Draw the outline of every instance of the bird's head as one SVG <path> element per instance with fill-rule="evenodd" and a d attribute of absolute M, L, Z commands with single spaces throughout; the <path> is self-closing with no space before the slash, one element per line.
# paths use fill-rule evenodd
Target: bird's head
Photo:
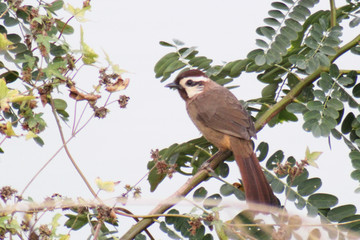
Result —
<path fill-rule="evenodd" d="M 190 99 L 204 91 L 204 86 L 210 81 L 212 81 L 206 75 L 206 74 L 199 70 L 190 70 L 180 73 L 172 83 L 166 85 L 165 87 L 167 87 L 178 90 L 180 95 L 185 101 Z"/>

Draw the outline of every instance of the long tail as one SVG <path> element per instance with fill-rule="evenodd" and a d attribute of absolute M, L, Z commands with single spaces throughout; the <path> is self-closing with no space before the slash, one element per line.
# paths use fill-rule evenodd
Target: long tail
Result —
<path fill-rule="evenodd" d="M 239 166 L 245 191 L 246 200 L 250 202 L 275 206 L 279 206 L 280 204 L 279 200 L 274 194 L 262 170 L 258 160 L 254 152 L 250 141 L 236 138 L 232 138 L 230 143 L 237 165 Z"/>

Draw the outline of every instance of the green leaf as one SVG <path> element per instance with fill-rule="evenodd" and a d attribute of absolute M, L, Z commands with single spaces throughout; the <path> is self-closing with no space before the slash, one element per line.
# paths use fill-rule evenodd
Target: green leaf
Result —
<path fill-rule="evenodd" d="M 60 45 L 58 46 L 54 44 L 51 44 L 50 47 L 50 54 L 54 56 L 61 56 L 67 54 L 68 48 L 63 45 Z"/>
<path fill-rule="evenodd" d="M 260 151 L 260 153 L 257 157 L 260 162 L 264 160 L 266 157 L 268 153 L 269 149 L 269 145 L 265 142 L 261 142 L 257 147 L 255 152 Z"/>
<path fill-rule="evenodd" d="M 61 0 L 57 0 L 51 3 L 51 4 L 46 6 L 46 10 L 47 9 L 52 12 L 54 12 L 58 10 L 62 9 L 62 8 L 64 4 L 65 3 Z"/>
<path fill-rule="evenodd" d="M 356 212 L 356 208 L 354 205 L 350 204 L 346 205 L 343 205 L 332 209 L 328 212 L 327 217 L 330 221 L 337 222 L 341 221 L 343 219 L 351 216 L 355 214 Z"/>
<path fill-rule="evenodd" d="M 230 170 L 229 169 L 229 165 L 226 163 L 222 162 L 215 171 L 218 175 L 224 178 L 226 178 L 228 175 Z"/>
<path fill-rule="evenodd" d="M 341 130 L 341 131 L 343 134 L 347 134 L 351 132 L 352 128 L 352 123 L 355 119 L 355 117 L 353 113 L 351 111 L 345 118 L 342 123 Z"/>
<path fill-rule="evenodd" d="M 311 131 L 314 137 L 317 137 L 315 138 L 322 136 L 322 130 L 319 124 L 314 124 L 311 129 Z"/>
<path fill-rule="evenodd" d="M 278 87 L 278 84 L 276 83 L 272 84 L 267 85 L 265 88 L 264 87 L 261 93 L 263 98 L 273 99 L 275 97 L 276 91 Z"/>
<path fill-rule="evenodd" d="M 140 233 L 136 235 L 134 239 L 135 240 L 146 240 L 146 236 Z M 160 230 L 161 228 L 161 222 L 160 224 Z"/>
<path fill-rule="evenodd" d="M 281 43 L 282 48 L 283 48 L 287 49 L 291 44 L 291 43 L 287 36 L 283 35 L 284 34 L 280 34 L 275 37 L 275 42 L 279 43 L 280 45 Z"/>
<path fill-rule="evenodd" d="M 317 193 L 310 196 L 309 195 L 308 202 L 318 208 L 330 208 L 334 206 L 338 203 L 338 198 L 335 196 L 329 194 L 321 193 Z"/>
<path fill-rule="evenodd" d="M 233 194 L 235 189 L 235 187 L 229 184 L 225 184 L 227 183 L 223 184 L 220 188 L 220 194 L 224 196 L 229 196 Z"/>
<path fill-rule="evenodd" d="M 320 52 L 318 52 L 315 54 L 315 58 L 319 61 L 321 66 L 326 66 L 326 67 L 330 66 L 331 63 L 329 58 L 324 54 Z"/>
<path fill-rule="evenodd" d="M 268 48 L 269 46 L 265 41 L 260 39 L 256 39 L 256 45 L 258 45 L 260 47 L 264 48 Z"/>
<path fill-rule="evenodd" d="M 270 65 L 274 63 L 280 63 L 282 59 L 280 53 L 275 50 L 271 48 L 272 49 L 269 49 L 266 55 L 267 60 L 267 64 Z"/>
<path fill-rule="evenodd" d="M 330 118 L 337 119 L 339 116 L 339 112 L 335 109 L 328 106 L 324 109 L 323 113 L 325 116 L 329 116 Z"/>
<path fill-rule="evenodd" d="M 4 25 L 8 27 L 11 27 L 19 24 L 19 21 L 16 19 L 5 15 L 4 20 Z"/>
<path fill-rule="evenodd" d="M 337 99 L 333 98 L 331 99 L 327 102 L 327 106 L 330 108 L 333 108 L 339 111 L 340 109 L 341 111 L 344 107 L 342 102 Z"/>
<path fill-rule="evenodd" d="M 344 86 L 346 87 L 353 84 L 354 82 L 354 80 L 352 78 L 344 76 L 343 76 L 338 79 L 338 83 L 339 83 Z"/>
<path fill-rule="evenodd" d="M 291 27 L 285 26 L 280 29 L 280 33 L 285 36 L 290 40 L 292 41 L 297 39 L 297 32 L 290 28 Z"/>
<path fill-rule="evenodd" d="M 309 0 L 300 0 L 299 3 L 299 5 L 303 6 L 307 8 L 311 8 L 315 6 L 316 3 L 318 3 L 318 0 L 317 1 Z"/>
<path fill-rule="evenodd" d="M 287 179 L 287 183 L 291 186 L 297 186 L 303 182 L 307 179 L 308 179 L 309 174 L 307 170 L 305 168 L 303 172 L 304 173 L 302 173 L 298 176 L 293 179 L 291 179 L 290 175 Z"/>
<path fill-rule="evenodd" d="M 25 44 L 21 43 L 15 43 L 17 44 L 13 44 L 11 49 L 9 51 L 13 53 L 22 53 L 28 50 L 27 46 Z M 19 58 L 17 55 L 16 59 L 19 60 Z"/>
<path fill-rule="evenodd" d="M 335 78 L 339 78 L 338 77 L 340 73 L 339 68 L 338 69 L 337 65 L 333 64 L 330 66 L 330 68 L 329 72 L 331 77 Z"/>
<path fill-rule="evenodd" d="M 283 183 L 277 179 L 274 178 L 273 181 L 272 180 L 270 184 L 272 189 L 275 193 L 282 193 L 284 191 L 285 187 Z"/>
<path fill-rule="evenodd" d="M 300 13 L 305 16 L 309 16 L 311 13 L 309 9 L 301 5 L 298 5 L 294 7 L 293 10 L 299 13 Z"/>
<path fill-rule="evenodd" d="M 167 67 L 164 71 L 164 76 L 167 73 L 172 73 L 179 69 L 184 68 L 182 67 L 186 66 L 186 64 L 180 61 L 175 61 L 173 62 L 169 65 Z"/>
<path fill-rule="evenodd" d="M 324 107 L 322 103 L 323 102 L 317 101 L 309 101 L 307 104 L 307 108 L 310 110 L 322 111 Z"/>
<path fill-rule="evenodd" d="M 6 36 L 8 40 L 15 44 L 15 43 L 19 43 L 22 39 L 19 35 L 15 34 L 7 34 L 7 36 Z"/>
<path fill-rule="evenodd" d="M 256 56 L 259 54 L 264 54 L 264 50 L 260 49 L 256 49 L 254 50 L 253 50 L 247 54 L 247 58 L 254 60 L 255 60 Z"/>
<path fill-rule="evenodd" d="M 295 31 L 298 32 L 302 31 L 302 25 L 297 21 L 293 19 L 289 19 L 285 20 L 285 25 L 289 27 Z"/>
<path fill-rule="evenodd" d="M 164 41 L 160 41 L 159 43 L 161 46 L 168 47 L 175 47 L 175 45 L 169 43 Z"/>
<path fill-rule="evenodd" d="M 286 110 L 292 113 L 302 113 L 307 110 L 306 106 L 304 104 L 293 102 L 294 103 L 290 103 L 286 108 Z"/>
<path fill-rule="evenodd" d="M 57 30 L 60 32 L 62 32 L 64 34 L 69 35 L 74 33 L 74 28 L 71 26 L 60 20 L 56 19 L 55 21 Z"/>
<path fill-rule="evenodd" d="M 98 57 L 98 54 L 92 49 L 84 42 L 83 34 L 83 30 L 81 26 L 80 28 L 81 32 L 80 31 L 80 36 L 81 40 L 80 41 L 81 47 L 81 51 L 83 55 L 82 60 L 84 64 L 89 65 L 90 65 L 96 62 Z"/>
<path fill-rule="evenodd" d="M 182 41 L 178 39 L 173 39 L 174 44 L 178 46 L 183 46 L 185 43 Z"/>
<path fill-rule="evenodd" d="M 326 97 L 325 98 L 325 93 L 321 90 L 314 90 L 313 92 L 315 97 L 321 101 L 325 101 Z"/>
<path fill-rule="evenodd" d="M 360 170 L 358 169 L 353 171 L 352 170 L 350 177 L 351 175 L 351 178 L 355 180 L 360 181 Z"/>
<path fill-rule="evenodd" d="M 320 64 L 319 60 L 314 58 L 310 58 L 308 62 L 308 64 L 305 70 L 306 70 L 307 73 L 310 74 L 314 72 L 315 70 L 319 68 Z"/>
<path fill-rule="evenodd" d="M 317 207 L 316 207 L 312 205 L 307 203 L 306 206 L 308 212 L 308 216 L 313 217 L 317 216 L 318 215 L 318 211 Z"/>
<path fill-rule="evenodd" d="M 341 226 L 338 227 L 346 229 L 351 229 L 353 227 L 358 226 L 359 228 L 360 224 L 360 215 L 352 215 L 354 216 L 349 216 L 344 218 L 339 221 L 339 223 L 343 223 L 342 224 Z M 350 223 L 347 223 L 348 222 Z M 345 223 L 347 224 L 344 224 Z"/>
<path fill-rule="evenodd" d="M 72 16 L 76 18 L 76 20 L 80 22 L 86 22 L 85 15 L 86 12 L 91 10 L 91 7 L 89 6 L 84 7 L 80 8 L 76 8 L 72 6 L 72 5 L 68 3 L 67 5 L 63 7 L 64 9 L 65 10 L 69 12 Z"/>
<path fill-rule="evenodd" d="M 53 99 L 53 102 L 56 110 L 65 110 L 67 108 L 67 104 L 66 101 L 65 101 L 61 99 Z"/>
<path fill-rule="evenodd" d="M 221 195 L 217 194 L 214 194 L 210 196 L 204 200 L 203 204 L 205 209 L 209 210 L 210 209 L 215 207 L 219 205 L 222 200 L 222 199 Z"/>
<path fill-rule="evenodd" d="M 359 98 L 360 96 L 360 83 L 358 84 L 356 84 L 352 91 L 353 96 Z"/>
<path fill-rule="evenodd" d="M 355 17 L 354 19 L 350 21 L 349 25 L 352 29 L 353 28 L 359 25 L 360 23 L 360 17 Z"/>
<path fill-rule="evenodd" d="M 308 132 L 312 131 L 312 128 L 317 125 L 319 125 L 318 123 L 318 119 L 310 119 L 306 121 L 305 121 L 302 127 L 303 127 L 304 130 Z"/>
<path fill-rule="evenodd" d="M 80 229 L 87 224 L 88 224 L 89 221 L 87 215 L 85 214 L 71 215 L 73 214 L 66 214 L 65 216 L 69 218 L 64 224 L 67 227 L 72 229 L 73 230 L 78 230 Z"/>
<path fill-rule="evenodd" d="M 0 75 L 0 79 L 3 78 L 5 78 L 6 82 L 7 83 L 11 83 L 18 79 L 19 77 L 19 73 L 15 71 L 9 71 L 7 72 L 6 72 Z"/>
<path fill-rule="evenodd" d="M 326 93 L 328 91 L 332 88 L 333 81 L 329 74 L 325 72 L 322 72 L 320 76 L 321 77 L 318 83 L 319 83 L 319 87 Z"/>
<path fill-rule="evenodd" d="M 281 25 L 281 23 L 277 20 L 274 18 L 265 18 L 264 21 L 265 23 L 271 26 L 276 26 L 276 27 Z"/>
<path fill-rule="evenodd" d="M 322 123 L 326 125 L 327 127 L 331 129 L 335 128 L 336 124 L 337 126 L 337 121 L 335 120 L 336 119 L 328 116 L 323 116 L 322 121 Z"/>
<path fill-rule="evenodd" d="M 257 33 L 259 33 L 261 35 L 266 37 L 270 40 L 272 40 L 272 36 L 275 35 L 276 31 L 271 27 L 267 26 L 262 26 L 264 27 L 260 27 L 257 29 Z"/>
<path fill-rule="evenodd" d="M 289 13 L 289 16 L 293 19 L 297 21 L 298 21 L 302 22 L 306 20 L 306 16 L 302 14 L 303 13 L 296 11 L 294 8 L 294 11 Z"/>
<path fill-rule="evenodd" d="M 336 54 L 336 50 L 329 46 L 324 46 L 320 48 L 320 52 L 321 52 L 329 56 L 334 56 Z"/>
<path fill-rule="evenodd" d="M 156 78 L 162 77 L 164 73 L 164 71 L 169 65 L 175 61 L 177 61 L 179 57 L 177 53 L 172 52 L 167 54 L 159 60 L 156 64 L 154 68 L 154 70 L 156 74 Z"/>
<path fill-rule="evenodd" d="M 265 64 L 266 63 L 266 59 L 264 54 L 260 54 L 256 56 L 255 59 L 255 63 L 259 66 L 261 66 Z"/>
<path fill-rule="evenodd" d="M 356 169 L 360 169 L 360 152 L 359 152 L 355 150 L 351 152 L 350 152 L 349 156 L 351 160 L 352 164 L 352 166 Z"/>
<path fill-rule="evenodd" d="M 334 47 L 338 47 L 338 45 L 342 42 L 337 38 L 327 37 L 329 38 L 326 38 L 323 42 L 323 43 L 325 46 Z"/>
<path fill-rule="evenodd" d="M 315 192 L 321 187 L 322 183 L 321 179 L 319 178 L 310 178 L 312 179 L 308 179 L 303 182 L 299 184 L 297 189 L 299 194 L 303 196 L 307 196 L 314 193 Z"/>
<path fill-rule="evenodd" d="M 241 73 L 241 72 L 245 70 L 246 66 L 252 61 L 248 59 L 244 59 L 246 60 L 241 60 L 235 61 L 234 65 L 232 66 L 230 71 L 229 76 L 235 78 L 233 77 L 238 77 Z M 262 52 L 264 51 L 262 50 L 261 50 Z"/>
<path fill-rule="evenodd" d="M 277 9 L 282 10 L 288 11 L 289 9 L 287 5 L 283 3 L 279 2 L 273 2 L 272 1 L 271 6 Z"/>
<path fill-rule="evenodd" d="M 276 167 L 277 167 L 277 163 L 281 163 L 282 162 L 284 158 L 284 154 L 282 150 L 277 150 L 279 151 L 276 151 L 273 155 L 269 157 L 268 161 L 266 163 L 266 168 L 270 170 L 271 170 Z"/>
<path fill-rule="evenodd" d="M 287 52 L 287 47 L 285 45 L 281 44 L 282 43 L 278 41 L 275 41 L 271 44 L 271 48 L 282 55 L 285 55 Z"/>
<path fill-rule="evenodd" d="M 285 16 L 281 11 L 277 10 L 271 10 L 268 12 L 269 16 L 270 16 L 274 18 L 283 19 L 285 18 Z"/>
<path fill-rule="evenodd" d="M 163 180 L 166 176 L 166 174 L 159 174 L 157 168 L 153 168 L 154 164 L 153 161 L 148 163 L 148 169 L 152 169 L 151 170 L 148 175 L 148 181 L 150 184 L 150 191 L 153 192 L 155 191 L 157 187 Z"/>
<path fill-rule="evenodd" d="M 304 121 L 308 121 L 312 119 L 320 120 L 321 119 L 321 115 L 319 111 L 315 110 L 310 111 L 306 112 L 303 116 L 304 117 Z"/>
<path fill-rule="evenodd" d="M 200 187 L 194 192 L 193 197 L 194 201 L 198 202 L 199 201 L 200 201 L 206 197 L 208 192 L 204 187 Z"/>

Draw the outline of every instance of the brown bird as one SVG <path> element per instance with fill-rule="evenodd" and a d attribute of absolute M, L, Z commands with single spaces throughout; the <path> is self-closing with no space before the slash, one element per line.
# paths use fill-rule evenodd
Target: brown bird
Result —
<path fill-rule="evenodd" d="M 177 89 L 180 95 L 185 101 L 188 114 L 196 126 L 207 140 L 213 144 L 220 150 L 231 150 L 239 167 L 245 191 L 246 200 L 249 202 L 278 206 L 279 201 L 274 194 L 262 170 L 258 160 L 252 148 L 251 137 L 256 137 L 256 133 L 253 122 L 247 112 L 232 93 L 226 88 L 213 81 L 201 71 L 197 70 L 188 70 L 178 75 L 174 82 L 166 85 L 166 87 Z"/>

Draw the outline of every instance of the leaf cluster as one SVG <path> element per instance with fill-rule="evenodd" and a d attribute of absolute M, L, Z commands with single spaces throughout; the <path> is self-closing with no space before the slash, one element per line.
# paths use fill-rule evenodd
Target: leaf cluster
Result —
<path fill-rule="evenodd" d="M 154 70 L 157 78 L 166 81 L 173 73 L 193 68 L 200 69 L 215 81 L 222 85 L 228 84 L 243 73 L 256 73 L 259 81 L 266 84 L 259 98 L 251 100 L 252 104 L 259 105 L 259 108 L 249 108 L 250 112 L 256 110 L 256 127 L 258 131 L 266 124 L 272 127 L 288 121 L 299 121 L 299 115 L 303 118 L 303 130 L 312 133 L 314 137 L 326 137 L 330 141 L 343 139 L 344 143 L 350 148 L 350 158 L 355 169 L 351 174 L 352 178 L 359 181 L 359 144 L 360 123 L 358 98 L 359 84 L 356 77 L 360 73 L 359 69 L 342 69 L 336 61 L 344 54 L 352 54 L 355 58 L 359 53 L 360 34 L 350 41 L 344 43 L 343 32 L 344 28 L 353 28 L 359 24 L 359 11 L 360 3 L 356 1 L 347 1 L 347 5 L 337 8 L 331 3 L 329 9 L 312 12 L 312 8 L 320 1 L 314 0 L 282 0 L 272 2 L 268 17 L 264 19 L 265 25 L 255 29 L 259 37 L 255 42 L 260 48 L 250 51 L 246 58 L 232 61 L 223 65 L 212 65 L 212 59 L 200 55 L 195 47 L 185 47 L 183 43 L 175 39 L 173 43 L 161 42 L 159 43 L 174 50 L 160 59 L 155 66 Z M 338 206 L 338 198 L 332 194 L 317 192 L 323 183 L 319 177 L 311 177 L 302 162 L 316 166 L 313 160 L 307 158 L 310 153 L 300 162 L 291 157 L 284 161 L 284 152 L 280 149 L 267 158 L 269 148 L 268 144 L 263 142 L 258 147 L 260 161 L 266 160 L 265 174 L 274 191 L 293 203 L 300 210 L 306 209 L 309 216 L 319 216 L 330 237 L 343 237 L 347 234 L 358 232 L 359 222 L 350 223 L 351 219 L 358 219 L 356 206 L 349 204 Z M 204 150 L 208 154 L 212 154 L 216 149 L 205 141 L 201 147 L 194 146 L 191 141 L 181 144 L 176 144 L 159 152 L 164 161 L 172 161 L 184 167 L 193 168 L 193 174 L 197 172 L 199 164 L 191 165 L 199 158 L 203 163 L 207 156 L 199 157 L 197 151 Z M 218 172 L 210 176 L 225 182 L 217 194 L 222 198 L 234 195 L 240 199 L 241 191 L 223 180 Z M 271 239 L 271 234 L 280 230 L 275 228 L 263 236 L 258 236 L 255 228 L 253 233 L 246 233 L 258 239 Z M 202 186 L 195 191 L 195 195 L 201 197 L 206 202 L 207 190 Z M 148 177 L 153 191 L 166 175 L 161 178 Z M 342 223 L 350 221 L 341 228 L 328 223 Z M 179 167 L 179 173 L 184 174 Z M 285 222 L 276 222 L 281 225 Z M 318 229 L 314 229 L 314 234 Z"/>
<path fill-rule="evenodd" d="M 85 4 L 80 8 L 74 8 L 69 4 L 65 7 L 64 0 L 56 0 L 50 3 L 41 2 L 37 6 L 24 3 L 20 1 L 6 1 L 0 3 L 0 91 L 0 134 L 7 138 L 25 136 L 26 139 L 34 139 L 41 147 L 44 143 L 39 134 L 44 131 L 47 125 L 43 117 L 44 111 L 39 105 L 48 106 L 54 109 L 64 122 L 68 121 L 70 116 L 67 110 L 68 102 L 66 98 L 56 98 L 52 96 L 58 93 L 70 91 L 70 97 L 77 101 L 86 101 L 93 110 L 96 117 L 104 118 L 108 112 L 106 108 L 97 106 L 97 102 L 100 97 L 101 86 L 110 94 L 123 89 L 127 87 L 129 81 L 120 77 L 121 72 L 117 65 L 112 64 L 108 57 L 106 57 L 113 72 L 107 73 L 107 68 L 102 68 L 99 72 L 99 82 L 95 89 L 85 92 L 79 89 L 76 85 L 75 77 L 83 66 L 94 66 L 98 58 L 98 54 L 85 43 L 82 27 L 80 34 L 80 50 L 72 49 L 70 45 L 66 40 L 66 36 L 74 33 L 74 29 L 69 22 L 74 18 L 82 20 L 85 13 L 90 10 L 90 4 Z M 65 23 L 62 17 L 57 17 L 65 9 L 72 15 Z"/>

